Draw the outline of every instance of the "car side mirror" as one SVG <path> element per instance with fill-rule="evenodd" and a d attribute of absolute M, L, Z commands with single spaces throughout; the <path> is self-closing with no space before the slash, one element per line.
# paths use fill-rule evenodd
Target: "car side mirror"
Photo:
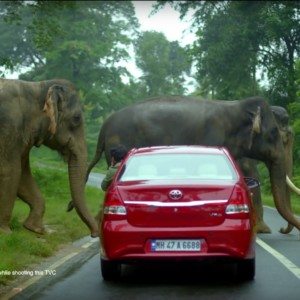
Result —
<path fill-rule="evenodd" d="M 258 180 L 252 177 L 244 177 L 244 181 L 245 181 L 249 189 L 252 189 L 260 186 L 260 184 Z"/>

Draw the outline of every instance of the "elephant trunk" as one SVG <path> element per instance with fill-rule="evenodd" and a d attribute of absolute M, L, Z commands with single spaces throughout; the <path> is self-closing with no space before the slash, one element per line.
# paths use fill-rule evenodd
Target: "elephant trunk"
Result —
<path fill-rule="evenodd" d="M 286 204 L 289 210 L 291 210 L 291 195 L 289 183 L 289 178 L 292 178 L 293 170 L 293 148 L 294 136 L 293 132 L 291 128 L 287 128 L 289 129 L 284 131 L 280 134 L 282 134 L 282 138 L 284 145 L 285 156 L 286 172 L 287 177 L 286 178 L 287 183 L 286 188 Z M 294 226 L 291 224 L 289 222 L 286 228 L 282 228 L 281 227 L 280 232 L 284 234 L 287 234 L 291 232 Z"/>
<path fill-rule="evenodd" d="M 284 158 L 273 163 L 268 166 L 270 175 L 271 186 L 275 205 L 278 211 L 283 218 L 291 225 L 295 226 L 300 231 L 300 222 L 296 219 L 291 210 L 289 206 L 286 202 L 287 201 L 286 196 L 287 198 L 286 189 L 286 168 Z"/>
<path fill-rule="evenodd" d="M 68 166 L 69 173 L 69 177 L 71 196 L 73 200 L 74 205 L 78 214 L 82 220 L 89 228 L 91 232 L 91 236 L 95 237 L 99 236 L 98 228 L 97 224 L 95 220 L 88 210 L 86 205 L 84 192 L 85 186 L 85 180 L 87 160 L 87 155 L 86 151 L 83 146 L 79 151 L 72 151 L 72 154 L 70 154 Z"/>

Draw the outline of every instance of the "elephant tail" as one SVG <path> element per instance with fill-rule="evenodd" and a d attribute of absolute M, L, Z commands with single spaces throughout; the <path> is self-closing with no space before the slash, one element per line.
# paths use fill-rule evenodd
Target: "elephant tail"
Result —
<path fill-rule="evenodd" d="M 104 150 L 105 150 L 105 145 L 104 130 L 100 130 L 100 131 L 96 148 L 96 151 L 94 157 L 90 163 L 89 164 L 86 175 L 86 182 L 88 181 L 89 175 L 91 171 L 98 162 L 100 159 Z"/>

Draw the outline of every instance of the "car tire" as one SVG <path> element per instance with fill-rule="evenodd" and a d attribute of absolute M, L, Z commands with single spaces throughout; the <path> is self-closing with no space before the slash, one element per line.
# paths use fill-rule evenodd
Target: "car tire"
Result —
<path fill-rule="evenodd" d="M 236 275 L 238 280 L 245 281 L 249 281 L 254 279 L 255 275 L 255 258 L 250 259 L 240 260 L 236 262 Z"/>
<path fill-rule="evenodd" d="M 107 281 L 115 281 L 121 278 L 121 264 L 117 262 L 113 261 L 109 261 L 107 260 L 101 259 L 101 271 L 103 279 Z"/>

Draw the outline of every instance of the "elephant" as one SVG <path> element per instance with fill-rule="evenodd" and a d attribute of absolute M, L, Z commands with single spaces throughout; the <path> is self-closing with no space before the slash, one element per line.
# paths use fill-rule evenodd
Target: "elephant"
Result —
<path fill-rule="evenodd" d="M 92 169 L 105 151 L 106 160 L 110 162 L 109 149 L 121 143 L 129 149 L 136 147 L 144 147 L 160 145 L 193 145 L 224 146 L 229 150 L 236 160 L 246 157 L 264 162 L 269 170 L 271 187 L 275 205 L 281 216 L 289 223 L 289 227 L 294 226 L 300 230 L 300 222 L 293 214 L 286 194 L 287 162 L 291 158 L 285 159 L 285 151 L 279 129 L 272 111 L 267 101 L 260 97 L 254 97 L 241 100 L 226 101 L 218 100 L 201 100 L 193 97 L 175 96 L 165 96 L 145 100 L 124 108 L 112 114 L 103 124 L 100 131 L 95 155 L 88 168 L 86 179 Z M 286 233 L 287 229 L 281 229 L 282 233 Z"/>
<path fill-rule="evenodd" d="M 289 116 L 287 112 L 283 107 L 277 106 L 271 106 L 271 109 L 274 115 L 283 143 L 285 151 L 285 155 L 287 167 L 287 175 L 292 178 L 293 162 L 293 152 L 292 154 L 294 137 L 292 128 L 289 125 Z M 271 229 L 265 223 L 263 219 L 263 207 L 261 197 L 260 187 L 252 188 L 252 197 L 257 216 L 256 223 L 256 228 L 258 233 L 271 233 Z M 252 177 L 258 180 L 260 179 L 259 173 L 257 167 L 259 161 L 247 158 L 238 159 L 238 163 L 245 176 Z M 290 190 L 288 186 L 286 186 L 287 200 L 290 204 Z M 291 231 L 293 227 L 289 227 L 286 229 L 282 229 L 282 233 L 287 233 Z"/>
<path fill-rule="evenodd" d="M 38 147 L 42 144 L 59 152 L 68 164 L 69 180 L 71 194 L 77 213 L 90 230 L 92 237 L 99 236 L 97 223 L 87 208 L 84 193 L 87 164 L 87 148 L 85 138 L 83 113 L 78 94 L 74 85 L 69 81 L 62 79 L 57 79 L 35 82 L 7 79 L 0 79 L 0 213 L 0 233 L 11 233 L 10 222 L 15 201 L 18 197 L 30 206 L 30 212 L 23 225 L 27 229 L 40 234 L 46 233 L 43 223 L 43 217 L 45 209 L 45 203 L 42 195 L 31 173 L 29 157 L 30 150 L 34 146 Z"/>
<path fill-rule="evenodd" d="M 277 106 L 270 106 L 273 113 L 278 126 L 279 130 L 283 143 L 285 151 L 285 155 L 287 166 L 287 174 L 290 178 L 292 175 L 293 163 L 292 159 L 293 141 L 294 138 L 292 129 L 289 125 L 289 116 L 287 112 L 283 107 Z M 271 229 L 266 225 L 263 219 L 263 208 L 261 199 L 260 186 L 252 190 L 253 194 L 253 199 L 255 207 L 257 214 L 257 231 L 260 233 L 270 233 Z M 239 164 L 245 176 L 253 177 L 259 180 L 259 174 L 257 168 L 258 161 L 250 159 L 244 158 L 238 161 Z M 288 203 L 290 202 L 290 194 L 289 189 L 290 188 L 286 187 L 286 191 L 287 195 Z M 288 230 L 282 230 L 283 232 Z"/>

